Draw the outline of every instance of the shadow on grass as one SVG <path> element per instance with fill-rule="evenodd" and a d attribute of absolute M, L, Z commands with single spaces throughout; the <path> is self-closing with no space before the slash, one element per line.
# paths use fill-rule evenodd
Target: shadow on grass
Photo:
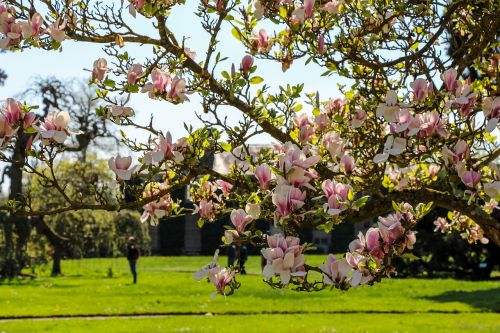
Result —
<path fill-rule="evenodd" d="M 500 312 L 500 287 L 498 288 L 494 288 L 482 290 L 468 291 L 448 291 L 438 295 L 421 297 L 420 298 L 434 301 L 439 302 L 459 302 L 463 303 L 468 304 L 478 309 L 483 311 L 494 312 Z"/>

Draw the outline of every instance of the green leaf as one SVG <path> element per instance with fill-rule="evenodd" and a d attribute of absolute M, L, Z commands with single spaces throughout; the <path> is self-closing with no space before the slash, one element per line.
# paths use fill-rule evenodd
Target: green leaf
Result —
<path fill-rule="evenodd" d="M 366 195 L 368 196 L 364 196 L 354 202 L 353 204 L 355 207 L 360 208 L 364 206 L 370 197 L 370 196 Z"/>
<path fill-rule="evenodd" d="M 198 227 L 201 228 L 202 228 L 205 222 L 205 220 L 203 219 L 199 219 L 197 222 Z"/>
<path fill-rule="evenodd" d="M 249 82 L 251 83 L 249 84 L 258 84 L 264 81 L 263 77 L 255 76 L 251 78 Z"/>
<path fill-rule="evenodd" d="M 349 201 L 353 201 L 354 199 L 354 194 L 352 190 L 349 190 L 348 195 L 348 199 Z"/>
<path fill-rule="evenodd" d="M 115 81 L 110 79 L 106 78 L 103 82 L 104 85 L 109 87 L 114 88 L 116 84 Z"/>
<path fill-rule="evenodd" d="M 24 131 L 22 132 L 29 134 L 33 134 L 37 132 L 37 130 L 35 128 L 31 127 L 24 129 Z"/>
<path fill-rule="evenodd" d="M 232 35 L 238 40 L 241 41 L 242 37 L 242 35 L 240 31 L 236 28 L 233 28 L 231 31 Z"/>
<path fill-rule="evenodd" d="M 232 146 L 229 144 L 225 142 L 221 142 L 220 145 L 223 150 L 227 152 L 233 151 L 232 150 Z"/>
<path fill-rule="evenodd" d="M 420 257 L 417 256 L 412 253 L 406 253 L 402 255 L 401 256 L 401 257 L 407 259 L 411 261 L 418 260 L 420 260 Z"/>

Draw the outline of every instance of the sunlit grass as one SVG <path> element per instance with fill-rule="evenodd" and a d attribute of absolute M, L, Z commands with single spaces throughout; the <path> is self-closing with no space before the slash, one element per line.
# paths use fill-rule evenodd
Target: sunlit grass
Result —
<path fill-rule="evenodd" d="M 158 332 L 184 328 L 192 332 L 211 332 L 223 322 L 231 321 L 240 328 L 249 323 L 248 330 L 254 332 L 266 332 L 262 325 L 277 322 L 276 331 L 298 332 L 300 327 L 309 327 L 310 332 L 335 332 L 331 328 L 341 332 L 423 332 L 419 330 L 398 329 L 406 320 L 416 327 L 430 321 L 435 332 L 492 332 L 499 329 L 500 315 L 492 312 L 500 312 L 500 283 L 496 281 L 471 282 L 448 279 L 425 280 L 417 279 L 389 279 L 372 287 L 363 287 L 344 292 L 327 290 L 316 293 L 299 293 L 288 290 L 274 290 L 261 281 L 259 257 L 251 257 L 248 264 L 249 275 L 237 277 L 243 285 L 232 297 L 219 296 L 211 302 L 212 286 L 204 281 L 196 283 L 191 274 L 212 258 L 206 257 L 150 257 L 140 259 L 138 285 L 132 285 L 127 261 L 123 259 L 96 259 L 63 261 L 62 267 L 65 277 L 49 278 L 50 269 L 46 267 L 39 270 L 39 277 L 34 280 L 13 281 L 0 286 L 0 317 L 72 315 L 195 314 L 199 316 L 178 316 L 163 318 L 126 319 L 122 318 L 99 320 L 74 319 L 57 322 L 48 321 L 26 322 L 0 322 L 0 331 L 11 332 L 117 332 L 138 331 Z M 314 256 L 308 260 L 318 263 L 322 260 L 321 256 Z M 129 325 L 138 326 L 141 330 L 126 330 Z M 24 330 L 33 325 L 37 330 Z M 384 312 L 387 314 L 373 314 L 373 312 Z M 294 328 L 287 331 L 283 327 Z"/>

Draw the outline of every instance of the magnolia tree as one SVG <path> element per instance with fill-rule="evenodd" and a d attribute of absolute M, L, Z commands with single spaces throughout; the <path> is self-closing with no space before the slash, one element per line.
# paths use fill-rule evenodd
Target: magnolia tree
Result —
<path fill-rule="evenodd" d="M 37 216 L 82 209 L 118 210 L 142 206 L 144 221 L 157 222 L 161 217 L 183 213 L 198 213 L 201 225 L 229 213 L 232 225 L 222 237 L 223 243 L 250 243 L 261 248 L 267 262 L 262 273 L 270 286 L 307 291 L 334 288 L 344 289 L 377 282 L 395 272 L 390 260 L 411 251 L 418 237 L 413 230 L 419 219 L 436 205 L 454 213 L 436 222 L 440 231 L 459 230 L 471 242 L 500 242 L 500 223 L 490 216 L 499 199 L 500 175 L 496 162 L 500 151 L 495 135 L 500 118 L 498 43 L 491 32 L 500 29 L 498 1 L 423 1 L 335 0 L 275 1 L 205 0 L 200 2 L 135 0 L 116 2 L 48 1 L 8 1 L 0 6 L 1 48 L 18 52 L 29 48 L 58 49 L 68 40 L 104 45 L 103 55 L 88 61 L 93 66 L 90 83 L 96 86 L 99 99 L 108 106 L 98 109 L 99 116 L 121 127 L 121 143 L 135 155 L 110 157 L 108 166 L 115 173 L 117 183 L 132 201 L 116 194 L 112 199 L 102 194 L 113 190 L 96 182 L 89 191 L 98 202 L 90 204 L 66 193 L 53 172 L 38 174 L 66 198 L 63 206 L 37 210 L 21 196 L 6 202 L 1 208 L 13 216 Z M 2 160 L 11 162 L 13 143 L 22 135 L 29 135 L 26 158 L 19 162 L 29 172 L 38 172 L 33 163 L 46 163 L 50 171 L 69 136 L 74 135 L 67 112 L 49 114 L 42 123 L 34 117 L 29 106 L 8 98 L 1 114 Z M 198 116 L 206 125 L 198 130 L 186 125 L 186 137 L 173 138 L 167 127 L 181 124 L 138 123 L 128 102 L 137 93 L 168 104 L 189 103 L 195 94 L 202 100 Z M 297 236 L 301 227 L 328 231 L 344 221 L 361 221 L 378 218 L 377 224 L 353 240 L 342 258 L 330 254 L 319 268 L 308 264 L 304 253 L 308 247 Z M 348 79 L 352 84 L 339 87 L 343 95 L 325 96 L 305 91 L 304 84 L 269 87 L 255 60 L 277 64 L 285 71 L 294 65 L 321 68 L 334 84 L 338 78 Z M 189 36 L 176 35 L 169 24 L 178 7 L 191 5 L 206 36 L 206 51 L 196 54 L 188 48 Z M 217 266 L 217 256 L 196 274 L 197 280 L 207 276 L 219 293 L 229 295 L 239 286 L 234 268 Z M 247 54 L 237 64 L 228 64 L 220 49 L 220 34 L 229 30 Z M 228 174 L 218 174 L 203 162 L 207 154 L 230 152 L 236 161 Z M 189 184 L 195 211 L 183 211 L 169 194 Z M 275 140 L 273 145 L 252 154 L 247 140 L 266 132 Z M 255 228 L 256 219 L 266 219 L 280 232 L 267 236 Z M 127 137 L 128 127 L 145 131 L 150 137 L 143 142 Z M 230 108 L 242 115 L 236 126 L 225 119 L 221 110 Z M 149 20 L 155 32 L 141 32 L 135 20 Z M 471 65 L 480 74 L 476 80 L 463 79 Z M 132 44 L 144 46 L 140 55 L 124 51 Z M 455 47 L 448 53 L 449 31 L 453 31 Z"/>

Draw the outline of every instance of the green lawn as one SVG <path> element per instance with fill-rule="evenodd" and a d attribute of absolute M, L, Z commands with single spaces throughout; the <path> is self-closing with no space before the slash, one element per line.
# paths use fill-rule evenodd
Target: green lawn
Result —
<path fill-rule="evenodd" d="M 49 278 L 49 267 L 39 269 L 39 278 L 33 281 L 15 281 L 0 285 L 0 317 L 33 316 L 167 314 L 161 317 L 87 319 L 0 321 L 0 332 L 238 332 L 244 330 L 250 332 L 444 332 L 500 332 L 500 281 L 473 282 L 447 279 L 431 280 L 407 279 L 392 279 L 371 287 L 363 287 L 344 292 L 335 290 L 306 294 L 285 290 L 272 290 L 264 283 L 259 275 L 259 258 L 251 257 L 248 266 L 249 276 L 238 277 L 243 286 L 231 297 L 218 296 L 214 301 L 209 300 L 213 289 L 207 282 L 195 282 L 191 273 L 211 259 L 206 257 L 142 257 L 139 266 L 139 284 L 132 285 L 126 259 L 103 259 L 64 261 L 62 266 L 65 277 Z M 319 262 L 323 257 L 313 257 L 307 260 Z"/>

